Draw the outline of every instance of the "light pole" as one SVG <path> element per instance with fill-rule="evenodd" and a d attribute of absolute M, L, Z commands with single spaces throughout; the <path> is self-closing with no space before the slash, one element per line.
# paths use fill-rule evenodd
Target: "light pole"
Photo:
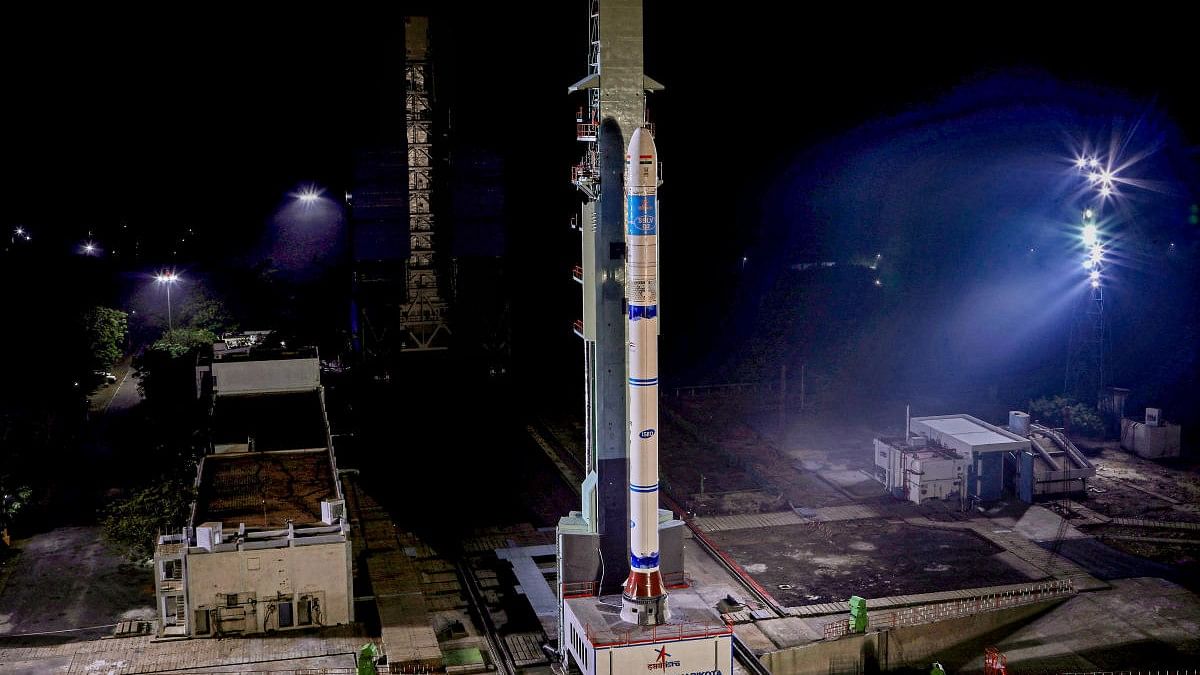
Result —
<path fill-rule="evenodd" d="M 173 331 L 173 327 L 171 301 L 171 286 L 180 279 L 179 275 L 173 271 L 165 271 L 160 273 L 155 276 L 156 282 L 166 286 L 168 314 L 168 332 Z"/>

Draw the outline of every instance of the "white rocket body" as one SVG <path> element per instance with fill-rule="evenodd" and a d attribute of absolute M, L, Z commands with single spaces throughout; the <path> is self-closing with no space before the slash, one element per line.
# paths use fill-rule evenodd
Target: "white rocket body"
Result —
<path fill-rule="evenodd" d="M 658 405 L 657 230 L 657 154 L 653 138 L 647 129 L 637 128 L 631 137 L 627 152 L 626 191 L 626 289 L 627 303 L 629 446 L 629 494 L 631 571 L 624 588 L 621 617 L 624 622 L 646 625 L 661 624 L 669 618 L 666 591 L 659 569 L 658 507 L 659 503 L 658 429 L 659 416 Z"/>

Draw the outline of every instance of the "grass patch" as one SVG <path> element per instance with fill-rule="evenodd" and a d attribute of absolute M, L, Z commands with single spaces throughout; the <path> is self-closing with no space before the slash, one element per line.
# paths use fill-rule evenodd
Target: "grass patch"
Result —
<path fill-rule="evenodd" d="M 11 547 L 6 547 L 0 542 L 0 597 L 2 597 L 7 581 L 17 567 L 21 552 L 21 550 L 15 546 Z"/>

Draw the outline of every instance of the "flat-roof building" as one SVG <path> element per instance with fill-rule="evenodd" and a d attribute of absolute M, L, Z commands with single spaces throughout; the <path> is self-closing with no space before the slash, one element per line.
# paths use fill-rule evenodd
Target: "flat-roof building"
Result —
<path fill-rule="evenodd" d="M 921 436 L 938 445 L 956 451 L 968 461 L 966 489 L 967 497 L 982 501 L 993 501 L 1000 498 L 1004 489 L 1005 459 L 1006 452 L 1019 454 L 1030 449 L 1030 440 L 966 414 L 956 414 L 911 418 L 910 423 L 912 433 Z"/>
<path fill-rule="evenodd" d="M 271 350 L 257 359 L 253 349 L 232 359 L 216 358 L 203 376 L 211 377 L 210 448 L 197 467 L 196 496 L 189 525 L 181 533 L 161 536 L 155 551 L 154 568 L 161 635 L 200 636 L 258 633 L 346 623 L 354 621 L 350 536 L 326 415 L 315 350 L 285 353 Z"/>

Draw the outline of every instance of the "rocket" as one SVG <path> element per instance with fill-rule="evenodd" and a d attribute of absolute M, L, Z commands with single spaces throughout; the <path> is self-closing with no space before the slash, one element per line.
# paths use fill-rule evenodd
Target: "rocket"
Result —
<path fill-rule="evenodd" d="M 624 586 L 620 619 L 631 624 L 658 625 L 669 619 L 666 591 L 659 568 L 658 508 L 659 504 L 658 430 L 659 414 L 658 408 L 657 215 L 657 152 L 649 129 L 637 128 L 630 139 L 626 159 L 626 277 L 628 366 L 629 454 L 630 574 Z"/>

